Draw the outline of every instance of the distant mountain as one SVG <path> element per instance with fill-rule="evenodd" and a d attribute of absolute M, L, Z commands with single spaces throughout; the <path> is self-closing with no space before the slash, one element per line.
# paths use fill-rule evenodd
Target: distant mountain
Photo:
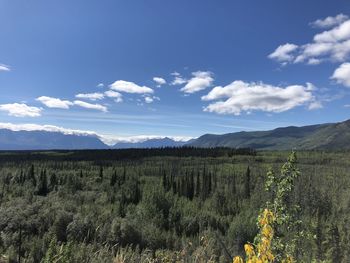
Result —
<path fill-rule="evenodd" d="M 190 146 L 203 147 L 218 147 L 216 146 L 239 148 L 250 147 L 259 150 L 278 150 L 301 149 L 305 149 L 309 150 L 316 149 L 325 149 L 329 150 L 346 149 L 350 149 L 350 120 L 338 123 L 325 124 L 297 127 L 293 126 L 275 129 L 269 131 L 241 132 L 219 135 L 207 134 L 200 137 L 189 144 Z"/>
<path fill-rule="evenodd" d="M 155 139 L 150 139 L 140 142 L 133 142 L 135 143 L 129 142 L 121 142 L 114 145 L 113 148 L 116 149 L 136 148 L 151 148 L 170 147 L 180 147 L 184 145 L 189 142 L 177 141 L 176 141 L 167 137 L 163 138 Z"/>
<path fill-rule="evenodd" d="M 68 150 L 72 149 L 76 150 L 83 149 L 108 149 L 145 148 L 175 147 L 183 146 L 186 142 L 178 141 L 168 138 L 150 139 L 140 142 L 131 143 L 123 142 L 118 143 L 111 147 L 102 142 L 96 135 L 74 134 L 65 134 L 62 132 L 40 131 L 15 131 L 8 129 L 0 129 L 0 150 L 59 150 L 63 149 Z"/>
<path fill-rule="evenodd" d="M 204 147 L 212 147 L 253 148 L 259 150 L 288 150 L 292 149 L 309 150 L 315 149 L 338 150 L 350 149 L 350 120 L 342 122 L 336 123 L 315 125 L 299 127 L 291 126 L 267 131 L 241 132 L 225 134 L 221 135 L 207 134 L 195 139 L 186 142 L 180 141 L 176 141 L 170 138 L 149 139 L 141 142 L 120 142 L 111 147 L 102 142 L 97 135 L 79 134 L 66 134 L 62 132 L 40 131 L 13 131 L 9 129 L 0 129 L 0 150 L 24 150 L 83 149 L 107 149 L 144 148 L 177 147 L 185 146 Z"/>
<path fill-rule="evenodd" d="M 59 132 L 37 131 L 14 131 L 7 129 L 0 129 L 0 150 L 30 150 L 69 149 L 105 149 L 110 148 L 102 142 L 97 136 L 87 135 L 78 135 L 66 134 Z"/>

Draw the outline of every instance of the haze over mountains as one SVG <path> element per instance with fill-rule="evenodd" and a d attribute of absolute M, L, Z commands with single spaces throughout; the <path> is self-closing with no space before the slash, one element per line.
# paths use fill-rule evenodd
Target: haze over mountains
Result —
<path fill-rule="evenodd" d="M 38 131 L 13 131 L 9 129 L 0 129 L 0 150 L 43 150 L 58 149 L 56 150 L 65 149 L 108 149 L 109 147 L 105 144 L 98 138 L 95 136 L 89 135 L 85 135 L 65 134 L 62 132 Z"/>
<path fill-rule="evenodd" d="M 320 149 L 327 149 L 331 150 L 340 149 L 350 149 L 350 120 L 338 123 L 324 124 L 297 127 L 293 126 L 280 128 L 268 131 L 242 132 L 230 133 L 221 135 L 207 134 L 195 139 L 186 142 L 182 141 L 177 141 L 167 137 L 164 138 L 150 139 L 137 142 L 119 142 L 112 146 L 105 144 L 98 136 L 89 134 L 66 134 L 62 132 L 52 131 L 15 131 L 8 129 L 0 129 L 0 150 L 47 150 L 54 149 L 58 150 L 63 149 L 104 149 L 149 148 L 191 146 L 200 147 L 222 147 L 243 148 L 247 147 L 254 148 L 258 150 L 278 150 L 301 149 L 305 150 Z"/>

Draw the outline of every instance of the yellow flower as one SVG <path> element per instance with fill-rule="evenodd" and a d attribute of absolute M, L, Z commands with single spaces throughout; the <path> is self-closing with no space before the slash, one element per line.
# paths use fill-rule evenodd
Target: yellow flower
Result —
<path fill-rule="evenodd" d="M 264 236 L 261 240 L 262 244 L 266 247 L 270 247 L 271 243 L 271 240 L 270 240 L 265 237 Z"/>
<path fill-rule="evenodd" d="M 272 212 L 273 211 L 268 210 L 270 209 L 265 209 L 263 213 L 263 217 L 267 222 L 267 224 L 269 224 L 273 222 L 274 220 L 274 216 Z"/>
<path fill-rule="evenodd" d="M 268 259 L 271 261 L 273 261 L 275 257 L 274 256 L 269 250 L 266 254 Z"/>
<path fill-rule="evenodd" d="M 233 259 L 233 263 L 243 263 L 243 259 L 241 257 L 237 256 Z"/>
<path fill-rule="evenodd" d="M 262 229 L 261 231 L 263 236 L 267 237 L 267 238 L 271 239 L 273 235 L 273 228 L 272 230 L 271 226 L 267 225 L 265 225 Z"/>
<path fill-rule="evenodd" d="M 245 244 L 244 247 L 245 251 L 247 256 L 250 257 L 254 255 L 255 254 L 253 246 L 249 244 Z"/>
<path fill-rule="evenodd" d="M 268 223 L 266 219 L 267 218 L 261 217 L 259 221 L 260 226 L 266 225 Z"/>

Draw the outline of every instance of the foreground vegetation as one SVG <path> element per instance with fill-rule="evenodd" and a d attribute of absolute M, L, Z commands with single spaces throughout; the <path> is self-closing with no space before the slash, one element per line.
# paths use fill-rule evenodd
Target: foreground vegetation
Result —
<path fill-rule="evenodd" d="M 255 152 L 247 149 L 236 151 L 223 148 L 210 150 L 186 148 L 182 149 L 57 152 L 0 152 L 0 261 L 8 262 L 231 262 L 236 255 L 246 258 L 254 256 L 262 237 L 274 238 L 273 256 L 276 263 L 284 260 L 278 255 L 287 255 L 299 262 L 350 262 L 350 178 L 349 174 L 350 158 L 348 153 L 298 152 L 298 166 L 300 174 L 292 167 L 286 166 L 280 171 L 288 156 L 288 152 Z M 293 182 L 278 188 L 279 177 L 288 168 L 286 174 L 293 175 Z M 261 232 L 264 227 L 272 225 L 272 232 Z M 257 225 L 256 219 L 260 210 L 262 215 Z"/>

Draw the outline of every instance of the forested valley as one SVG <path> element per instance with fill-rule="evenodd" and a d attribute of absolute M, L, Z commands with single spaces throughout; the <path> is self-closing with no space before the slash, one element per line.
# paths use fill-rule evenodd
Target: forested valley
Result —
<path fill-rule="evenodd" d="M 247 249 L 244 244 L 252 243 L 259 232 L 257 220 L 268 202 L 272 202 L 279 192 L 267 191 L 266 186 L 273 175 L 279 174 L 290 153 L 286 152 L 256 152 L 250 149 L 234 149 L 224 148 L 204 149 L 186 147 L 178 148 L 118 150 L 84 151 L 0 152 L 0 262 L 115 262 L 232 262 L 235 256 L 246 257 Z M 285 243 L 296 244 L 292 255 L 296 262 L 350 262 L 350 152 L 297 151 L 296 165 L 300 174 L 293 182 L 293 188 L 286 187 L 290 194 L 284 200 L 291 209 L 293 216 L 287 220 L 295 222 L 293 227 L 281 228 L 277 233 Z"/>

